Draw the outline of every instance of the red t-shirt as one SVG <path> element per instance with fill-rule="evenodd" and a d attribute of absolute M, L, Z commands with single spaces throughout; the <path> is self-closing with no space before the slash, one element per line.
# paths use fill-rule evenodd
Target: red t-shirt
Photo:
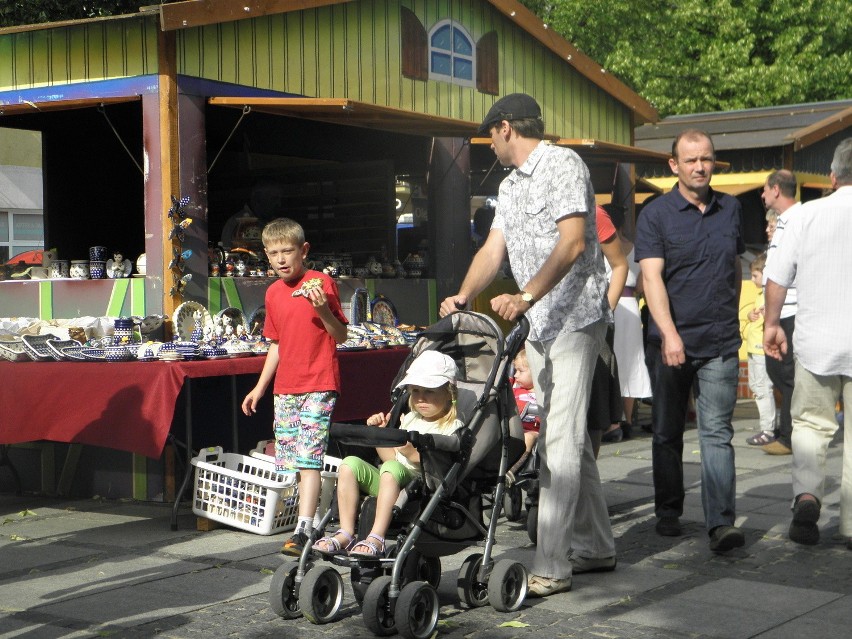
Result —
<path fill-rule="evenodd" d="M 596 206 L 596 222 L 598 239 L 601 244 L 609 240 L 616 234 L 616 230 L 607 212 L 600 206 Z"/>
<path fill-rule="evenodd" d="M 336 282 L 327 275 L 313 270 L 307 270 L 300 279 L 287 282 L 280 279 L 268 287 L 265 297 L 266 316 L 263 334 L 267 338 L 278 342 L 279 352 L 279 361 L 273 388 L 274 394 L 301 394 L 310 392 L 333 391 L 340 393 L 341 384 L 335 339 L 327 331 L 311 304 L 302 296 L 293 297 L 292 293 L 301 287 L 306 279 L 321 278 L 330 309 L 336 318 L 345 324 L 349 323 L 342 311 Z"/>

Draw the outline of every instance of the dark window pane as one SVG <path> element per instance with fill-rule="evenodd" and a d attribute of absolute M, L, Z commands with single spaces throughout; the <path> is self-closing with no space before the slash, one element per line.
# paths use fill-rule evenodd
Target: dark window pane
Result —
<path fill-rule="evenodd" d="M 438 74 L 450 76 L 451 74 L 451 57 L 448 55 L 440 54 L 433 51 L 431 59 L 432 60 L 431 67 L 432 72 Z"/>
<path fill-rule="evenodd" d="M 459 29 L 453 29 L 453 52 L 468 56 L 472 55 L 472 45 L 465 35 Z"/>
<path fill-rule="evenodd" d="M 457 78 L 467 80 L 469 81 L 473 79 L 473 66 L 471 61 L 463 58 L 454 58 L 454 71 L 453 76 Z"/>
<path fill-rule="evenodd" d="M 451 50 L 451 44 L 450 40 L 451 34 L 449 24 L 441 27 L 433 33 L 431 40 L 432 47 L 443 49 L 449 51 Z"/>
<path fill-rule="evenodd" d="M 9 242 L 9 216 L 8 212 L 0 212 L 0 241 L 5 242 Z"/>

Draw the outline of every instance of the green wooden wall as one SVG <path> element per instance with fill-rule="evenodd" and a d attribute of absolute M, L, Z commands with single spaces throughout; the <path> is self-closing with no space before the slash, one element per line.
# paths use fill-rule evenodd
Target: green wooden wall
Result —
<path fill-rule="evenodd" d="M 0 91 L 21 90 L 151 74 L 157 72 L 157 38 L 158 24 L 155 18 L 134 17 L 125 19 L 108 20 L 63 27 L 0 35 Z"/>
<path fill-rule="evenodd" d="M 631 143 L 632 112 L 572 68 L 483 0 L 362 0 L 319 8 L 177 31 L 178 72 L 186 75 L 307 96 L 345 98 L 471 121 L 480 121 L 496 97 L 447 82 L 410 80 L 401 76 L 400 5 L 410 8 L 427 30 L 438 21 L 449 18 L 463 24 L 475 41 L 493 30 L 498 35 L 500 94 L 523 91 L 535 96 L 542 105 L 547 131 L 567 138 L 594 138 L 625 144 Z M 157 72 L 157 18 L 135 17 L 0 35 L 0 92 L 151 74 Z"/>
<path fill-rule="evenodd" d="M 416 14 L 426 30 L 439 21 L 450 18 L 462 24 L 476 41 L 491 30 L 498 33 L 500 94 L 523 91 L 535 96 L 542 105 L 547 132 L 574 138 L 591 137 L 624 144 L 631 143 L 632 117 L 630 110 L 585 78 L 487 3 L 480 0 L 364 0 L 349 3 L 179 31 L 178 39 L 178 69 L 181 74 L 307 96 L 346 98 L 464 120 L 480 121 L 496 97 L 447 82 L 410 80 L 401 76 L 400 5 L 406 6 Z"/>

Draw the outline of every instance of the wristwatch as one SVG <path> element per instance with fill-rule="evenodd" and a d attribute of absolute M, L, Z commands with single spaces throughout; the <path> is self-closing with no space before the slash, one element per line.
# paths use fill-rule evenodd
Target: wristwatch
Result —
<path fill-rule="evenodd" d="M 531 293 L 522 290 L 520 293 L 521 299 L 525 302 L 531 307 L 535 303 L 535 299 Z"/>

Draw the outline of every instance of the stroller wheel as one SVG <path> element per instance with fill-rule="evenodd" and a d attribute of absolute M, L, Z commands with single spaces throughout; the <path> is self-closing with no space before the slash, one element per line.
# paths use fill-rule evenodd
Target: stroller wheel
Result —
<path fill-rule="evenodd" d="M 272 610 L 281 617 L 287 619 L 294 619 L 300 617 L 302 613 L 299 603 L 299 599 L 296 587 L 295 579 L 299 564 L 299 561 L 288 561 L 280 566 L 275 572 L 270 585 L 269 600 Z"/>
<path fill-rule="evenodd" d="M 340 608 L 343 597 L 343 581 L 339 573 L 332 566 L 323 566 L 309 571 L 306 575 L 301 586 L 301 606 L 304 617 L 313 624 L 324 624 L 332 620 Z"/>
<path fill-rule="evenodd" d="M 537 528 L 538 506 L 535 505 L 528 508 L 527 521 L 526 523 L 528 535 L 530 540 L 533 544 L 537 544 Z"/>
<path fill-rule="evenodd" d="M 436 557 L 429 557 L 423 556 L 418 550 L 412 550 L 406 558 L 403 568 L 402 577 L 402 586 L 417 580 L 424 581 L 431 585 L 436 590 L 441 580 L 441 565 L 440 558 Z"/>
<path fill-rule="evenodd" d="M 360 605 L 362 605 L 366 592 L 370 584 L 378 575 L 382 574 L 381 570 L 376 568 L 365 568 L 357 565 L 353 565 L 350 572 L 350 579 L 356 602 Z"/>
<path fill-rule="evenodd" d="M 482 562 L 483 556 L 480 552 L 469 556 L 465 559 L 458 573 L 457 590 L 459 598 L 461 602 L 472 608 L 481 607 L 488 603 L 488 589 L 487 584 L 477 581 L 477 575 Z"/>
<path fill-rule="evenodd" d="M 437 592 L 430 584 L 422 581 L 414 581 L 405 586 L 400 593 L 394 614 L 397 632 L 408 639 L 426 639 L 434 633 L 438 621 L 439 603 Z"/>
<path fill-rule="evenodd" d="M 521 563 L 507 559 L 503 559 L 496 564 L 488 580 L 488 600 L 492 607 L 499 612 L 512 612 L 520 608 L 527 594 L 527 571 Z"/>
<path fill-rule="evenodd" d="M 504 513 L 508 521 L 513 522 L 517 521 L 521 519 L 523 503 L 523 497 L 521 487 L 514 485 L 506 488 L 504 493 L 503 504 Z"/>
<path fill-rule="evenodd" d="M 396 633 L 396 628 L 394 616 L 391 611 L 389 593 L 389 589 L 392 578 L 386 574 L 373 580 L 367 589 L 362 604 L 362 613 L 365 625 L 377 636 L 388 636 Z"/>

